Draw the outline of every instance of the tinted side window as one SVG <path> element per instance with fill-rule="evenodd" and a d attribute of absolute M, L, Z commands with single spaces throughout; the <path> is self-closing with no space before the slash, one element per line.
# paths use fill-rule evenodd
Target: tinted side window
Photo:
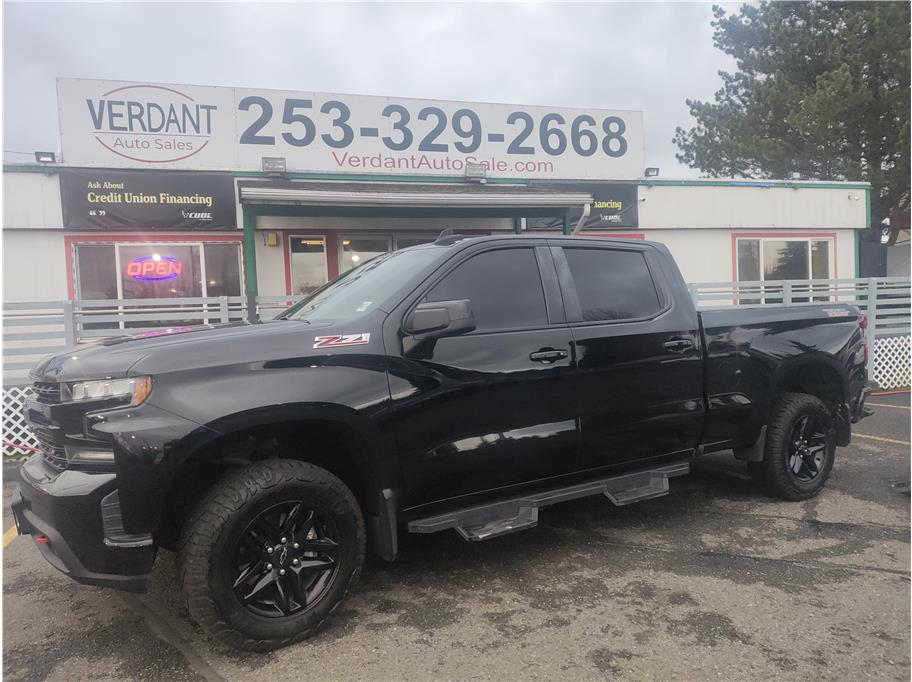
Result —
<path fill-rule="evenodd" d="M 513 248 L 487 252 L 475 256 L 464 262 L 434 286 L 424 299 L 431 302 L 437 301 L 470 299 L 478 331 L 488 330 L 541 326 L 548 325 L 542 284 L 535 255 L 531 248 Z"/>
<path fill-rule="evenodd" d="M 661 307 L 656 288 L 642 252 L 604 249 L 565 248 L 564 252 L 575 282 L 584 321 L 616 320 L 646 317 L 657 313 Z"/>

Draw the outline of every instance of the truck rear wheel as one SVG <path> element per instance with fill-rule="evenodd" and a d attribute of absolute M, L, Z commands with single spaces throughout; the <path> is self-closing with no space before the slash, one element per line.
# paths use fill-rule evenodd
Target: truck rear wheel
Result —
<path fill-rule="evenodd" d="M 750 463 L 751 474 L 762 486 L 768 494 L 788 500 L 803 500 L 814 496 L 822 489 L 832 470 L 835 457 L 836 438 L 832 416 L 822 401 L 811 395 L 799 393 L 786 393 L 779 400 L 772 410 L 767 429 L 763 462 Z"/>
<path fill-rule="evenodd" d="M 207 494 L 185 526 L 178 558 L 183 596 L 191 617 L 210 635 L 233 647 L 261 651 L 276 649 L 315 634 L 347 594 L 363 563 L 365 548 L 365 528 L 360 508 L 353 494 L 338 477 L 314 465 L 291 460 L 276 459 L 259 462 L 230 473 Z"/>

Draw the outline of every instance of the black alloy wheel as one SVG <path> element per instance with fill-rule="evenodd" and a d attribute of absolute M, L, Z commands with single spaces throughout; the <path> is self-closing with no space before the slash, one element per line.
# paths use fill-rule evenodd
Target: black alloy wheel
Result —
<path fill-rule="evenodd" d="M 798 480 L 805 483 L 812 481 L 821 474 L 826 456 L 828 444 L 827 427 L 817 415 L 805 415 L 796 422 L 790 435 L 788 468 Z"/>
<path fill-rule="evenodd" d="M 318 602 L 329 589 L 338 571 L 337 558 L 339 547 L 338 533 L 330 517 L 306 505 L 302 502 L 286 501 L 275 505 L 258 514 L 245 529 L 236 547 L 236 578 L 233 585 L 233 592 L 242 605 L 254 614 L 267 617 L 286 617 L 307 609 Z"/>
<path fill-rule="evenodd" d="M 835 432 L 834 419 L 830 410 L 818 397 L 807 394 L 787 392 L 781 395 L 771 410 L 768 421 L 762 461 L 748 463 L 749 472 L 767 494 L 787 500 L 803 500 L 811 498 L 822 490 L 833 469 L 835 458 Z"/>
<path fill-rule="evenodd" d="M 350 489 L 337 476 L 308 462 L 286 459 L 265 459 L 230 471 L 206 493 L 184 525 L 178 557 L 183 599 L 189 613 L 206 633 L 231 647 L 266 652 L 317 634 L 344 599 L 362 567 L 366 546 L 366 533 L 360 505 Z"/>

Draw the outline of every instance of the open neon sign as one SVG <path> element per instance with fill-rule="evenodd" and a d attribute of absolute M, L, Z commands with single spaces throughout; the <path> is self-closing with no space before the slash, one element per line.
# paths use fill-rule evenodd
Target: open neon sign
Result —
<path fill-rule="evenodd" d="M 171 279 L 177 277 L 182 274 L 182 263 L 176 257 L 154 255 L 137 257 L 128 263 L 126 269 L 126 274 L 136 280 L 149 281 L 155 281 Z"/>

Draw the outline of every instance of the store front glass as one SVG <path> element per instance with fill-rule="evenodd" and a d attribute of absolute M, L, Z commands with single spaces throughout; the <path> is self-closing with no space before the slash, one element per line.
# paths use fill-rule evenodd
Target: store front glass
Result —
<path fill-rule="evenodd" d="M 756 238 L 756 239 L 737 239 L 737 264 L 739 281 L 759 281 L 763 282 L 789 280 L 829 279 L 831 270 L 831 239 L 790 239 Z M 741 299 L 741 304 L 782 303 L 782 297 L 765 297 L 754 299 Z M 809 297 L 793 296 L 793 302 L 809 302 Z M 828 301 L 828 296 L 816 296 L 815 301 Z M 827 285 L 820 285 L 819 290 L 827 290 Z"/>
<path fill-rule="evenodd" d="M 355 236 L 342 239 L 340 272 L 344 272 L 376 256 L 391 250 L 391 238 L 384 236 L 380 237 L 372 236 Z"/>
<path fill-rule="evenodd" d="M 102 300 L 231 296 L 241 296 L 241 265 L 239 243 L 131 243 L 75 244 L 77 298 L 84 300 Z"/>
<path fill-rule="evenodd" d="M 240 296 L 242 288 L 240 262 L 241 258 L 239 245 L 235 243 L 206 243 L 201 245 L 206 269 L 205 286 L 206 296 Z"/>
<path fill-rule="evenodd" d="M 325 241 L 323 237 L 310 237 L 294 235 L 290 238 L 290 257 L 292 289 L 292 294 L 308 294 L 324 284 L 327 280 L 327 268 L 325 250 Z"/>
<path fill-rule="evenodd" d="M 368 236 L 352 235 L 343 235 L 340 241 L 340 273 L 357 266 L 378 255 L 394 250 L 398 250 L 422 244 L 433 242 L 436 238 L 436 234 L 409 234 L 403 235 L 385 234 Z"/>
<path fill-rule="evenodd" d="M 203 296 L 200 250 L 199 245 L 142 245 L 140 246 L 121 246 L 119 250 L 120 260 L 121 298 L 126 299 L 157 298 L 182 298 Z"/>
<path fill-rule="evenodd" d="M 86 300 L 109 300 L 118 298 L 117 273 L 115 248 L 113 244 L 98 245 L 92 244 L 86 244 L 77 246 L 76 253 L 77 277 L 77 297 Z"/>
<path fill-rule="evenodd" d="M 395 239 L 395 249 L 398 250 L 422 244 L 434 242 L 436 238 L 435 236 L 397 236 Z"/>

